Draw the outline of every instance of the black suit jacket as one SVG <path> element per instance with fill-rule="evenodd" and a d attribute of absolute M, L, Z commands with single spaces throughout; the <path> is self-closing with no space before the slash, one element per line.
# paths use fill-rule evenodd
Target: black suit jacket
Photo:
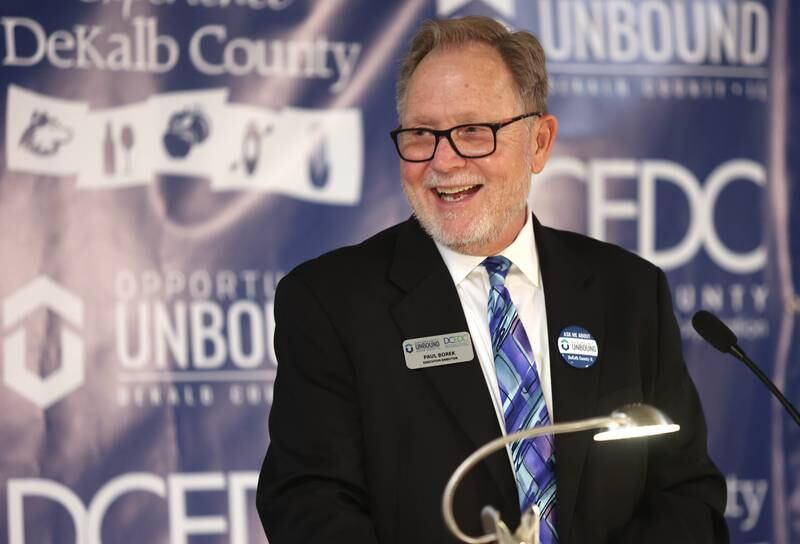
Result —
<path fill-rule="evenodd" d="M 279 283 L 275 302 L 276 322 L 275 345 L 279 363 L 270 418 L 271 441 L 261 472 L 256 503 L 271 544 L 344 543 L 437 543 L 454 541 L 442 522 L 441 497 L 447 480 L 456 466 L 478 447 L 501 433 L 478 360 L 411 371 L 406 367 L 402 345 L 405 339 L 469 331 L 456 289 L 435 245 L 413 218 L 356 246 L 340 249 L 297 267 Z M 556 436 L 557 526 L 560 543 L 703 543 L 728 542 L 724 520 L 725 482 L 707 455 L 705 422 L 699 400 L 682 358 L 680 340 L 663 271 L 622 249 L 579 235 L 543 227 L 533 220 L 545 293 L 555 422 L 605 415 L 625 403 L 645 402 L 659 407 L 683 428 L 676 434 L 652 439 L 596 443 L 589 432 Z M 480 510 L 486 503 L 495 506 L 513 529 L 519 522 L 518 498 L 507 455 L 502 450 L 474 470 L 460 487 L 455 502 L 456 519 L 467 534 L 481 535 Z M 587 369 L 572 368 L 562 360 L 555 341 L 561 330 L 574 324 L 590 330 L 600 346 L 597 362 Z"/>

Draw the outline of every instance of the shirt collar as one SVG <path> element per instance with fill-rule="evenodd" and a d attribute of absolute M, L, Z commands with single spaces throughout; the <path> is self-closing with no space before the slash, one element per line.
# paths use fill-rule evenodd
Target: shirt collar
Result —
<path fill-rule="evenodd" d="M 532 221 L 531 213 L 526 213 L 527 219 L 521 230 L 513 242 L 500 253 L 511 261 L 535 287 L 541 287 L 541 279 Z M 435 245 L 439 251 L 455 285 L 460 284 L 475 268 L 479 266 L 486 256 L 473 256 L 460 253 L 435 241 Z"/>

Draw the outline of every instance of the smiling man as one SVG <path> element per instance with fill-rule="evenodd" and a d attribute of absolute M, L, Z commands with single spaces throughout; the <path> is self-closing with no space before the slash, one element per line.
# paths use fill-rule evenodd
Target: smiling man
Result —
<path fill-rule="evenodd" d="M 416 50 L 404 67 L 399 85 L 398 112 L 404 126 L 392 133 L 400 156 L 404 190 L 417 218 L 429 234 L 440 244 L 469 255 L 495 255 L 510 245 L 525 224 L 531 172 L 539 172 L 543 168 L 556 132 L 557 123 L 553 116 L 543 114 L 546 91 L 543 56 L 539 57 L 541 64 L 541 79 L 523 96 L 498 50 L 488 44 L 476 41 L 427 53 L 410 73 Z M 496 144 L 498 133 L 502 144 Z"/>
<path fill-rule="evenodd" d="M 536 504 L 542 513 L 542 543 L 726 543 L 724 480 L 707 456 L 705 423 L 699 400 L 685 366 L 665 276 L 658 268 L 615 246 L 541 226 L 526 204 L 532 176 L 544 168 L 557 132 L 557 120 L 547 112 L 547 80 L 543 50 L 531 33 L 511 32 L 489 18 L 471 17 L 423 24 L 402 64 L 397 88 L 399 126 L 391 135 L 399 155 L 403 187 L 415 216 L 355 246 L 338 250 L 299 266 L 280 283 L 276 295 L 276 350 L 279 366 L 270 421 L 271 443 L 261 472 L 257 503 L 270 543 L 452 543 L 441 516 L 443 486 L 455 468 L 476 448 L 501 434 L 562 421 L 605 415 L 625 403 L 644 402 L 658 407 L 682 427 L 679 433 L 647 441 L 593 443 L 589 434 L 547 435 L 518 443 L 479 466 L 466 478 L 455 498 L 455 517 L 467 534 L 481 535 L 480 510 L 491 503 L 514 528 L 522 512 Z"/>

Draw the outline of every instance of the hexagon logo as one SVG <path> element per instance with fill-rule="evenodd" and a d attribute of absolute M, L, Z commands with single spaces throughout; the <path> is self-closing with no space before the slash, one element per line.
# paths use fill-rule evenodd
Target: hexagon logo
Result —
<path fill-rule="evenodd" d="M 4 367 L 3 372 L 3 380 L 6 385 L 44 410 L 74 391 L 83 384 L 85 377 L 85 366 L 83 341 L 77 334 L 62 327 L 60 334 L 60 348 L 61 358 L 59 368 L 44 378 L 26 366 L 26 331 L 21 326 L 5 336 L 3 344 Z M 40 308 L 51 311 L 75 327 L 80 328 L 83 324 L 84 310 L 82 302 L 77 296 L 45 276 L 39 276 L 4 300 L 2 308 L 4 329 L 14 326 L 26 317 Z"/>

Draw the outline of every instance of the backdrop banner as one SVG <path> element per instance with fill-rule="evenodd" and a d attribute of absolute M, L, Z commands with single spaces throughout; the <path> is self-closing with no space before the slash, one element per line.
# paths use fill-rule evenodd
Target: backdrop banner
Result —
<path fill-rule="evenodd" d="M 530 204 L 544 224 L 581 232 L 626 247 L 662 267 L 669 277 L 689 368 L 698 386 L 708 421 L 710 451 L 728 480 L 727 519 L 734 544 L 800 542 L 800 432 L 746 367 L 708 347 L 691 329 L 691 314 L 702 308 L 716 312 L 734 329 L 743 347 L 795 404 L 800 404 L 800 194 L 791 181 L 800 169 L 800 63 L 800 4 L 786 0 L 409 0 L 404 2 L 269 0 L 5 0 L 0 11 L 0 264 L 0 479 L 0 541 L 12 544 L 266 543 L 254 504 L 258 473 L 269 439 L 267 423 L 275 374 L 273 296 L 277 281 L 296 264 L 339 246 L 355 243 L 411 214 L 400 187 L 398 160 L 388 132 L 395 127 L 394 84 L 399 62 L 418 24 L 428 18 L 483 14 L 535 33 L 545 46 L 551 78 L 551 109 L 561 122 L 554 155 L 542 174 L 534 177 Z"/>

